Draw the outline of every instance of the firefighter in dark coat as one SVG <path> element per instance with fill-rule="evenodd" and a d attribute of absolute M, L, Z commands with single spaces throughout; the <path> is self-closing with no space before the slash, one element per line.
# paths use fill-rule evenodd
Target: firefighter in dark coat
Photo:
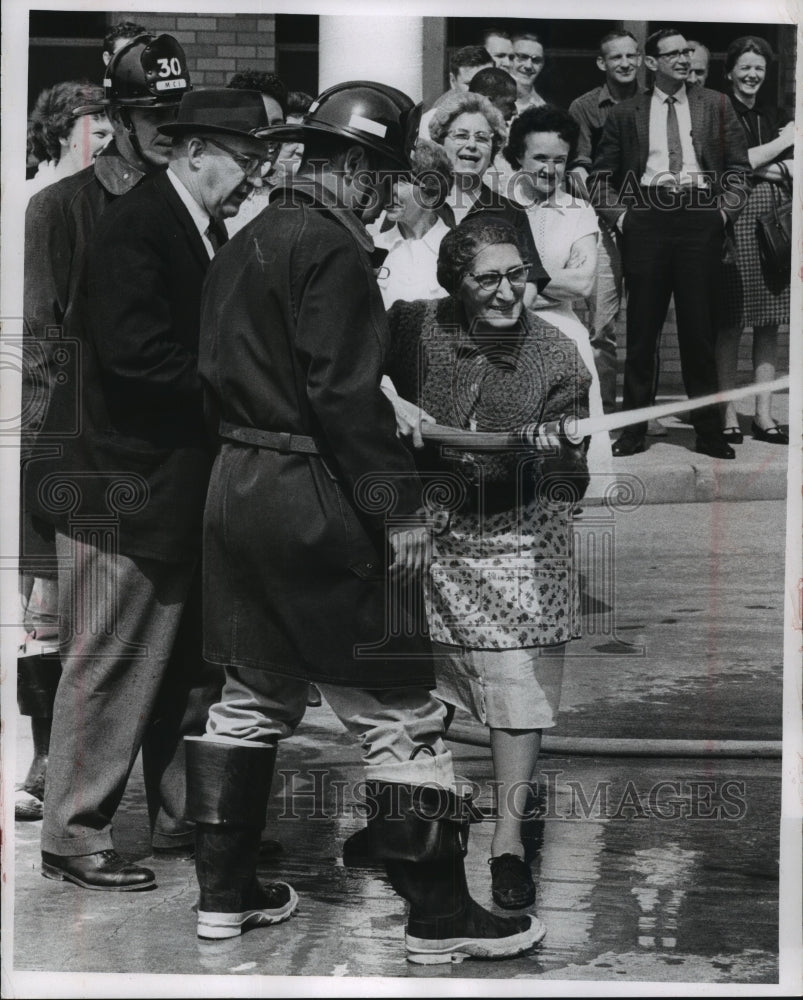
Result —
<path fill-rule="evenodd" d="M 183 94 L 191 89 L 185 54 L 173 36 L 143 34 L 121 44 L 105 71 L 103 100 L 114 128 L 114 137 L 90 166 L 36 193 L 28 204 L 25 221 L 24 274 L 25 364 L 22 381 L 22 405 L 26 418 L 22 436 L 21 515 L 22 526 L 20 563 L 23 574 L 31 573 L 23 589 L 31 598 L 26 617 L 26 632 L 33 626 L 39 640 L 43 623 L 58 622 L 58 595 L 53 510 L 41 510 L 39 492 L 41 482 L 62 469 L 62 454 L 76 432 L 78 396 L 84 384 L 75 344 L 62 336 L 73 327 L 81 302 L 86 248 L 102 214 L 115 201 L 166 167 L 171 143 L 155 129 L 175 118 Z M 22 788 L 31 795 L 18 806 L 17 818 L 41 819 L 55 695 L 62 669 L 56 652 L 45 655 L 26 655 L 18 660 L 18 700 L 21 714 L 30 715 L 35 755 Z M 154 825 L 153 845 L 160 848 L 184 823 L 168 818 L 180 811 L 169 806 L 166 812 L 154 801 L 154 808 L 160 813 Z M 164 764 L 156 755 L 149 755 L 145 764 L 146 780 Z M 26 642 L 26 653 L 37 644 Z"/>
<path fill-rule="evenodd" d="M 281 920 L 291 904 L 284 884 L 265 885 L 256 879 L 255 866 L 278 740 L 291 735 L 304 714 L 310 679 L 362 747 L 373 845 L 396 891 L 411 903 L 406 942 L 409 960 L 425 964 L 518 954 L 543 937 L 544 927 L 535 917 L 500 918 L 480 908 L 468 894 L 463 866 L 467 829 L 467 803 L 455 793 L 451 756 L 443 741 L 444 706 L 432 693 L 428 646 L 415 596 L 429 557 L 429 527 L 421 510 L 421 488 L 411 454 L 397 436 L 393 410 L 379 389 L 389 332 L 371 261 L 373 246 L 360 220 L 366 208 L 375 207 L 389 172 L 406 164 L 407 136 L 414 134 L 413 103 L 398 90 L 360 81 L 332 87 L 315 101 L 300 126 L 269 127 L 264 135 L 280 141 L 295 138 L 305 142 L 305 158 L 290 187 L 277 191 L 271 204 L 225 247 L 210 269 L 203 295 L 199 369 L 219 424 L 220 442 L 207 499 L 204 533 L 204 636 L 206 657 L 225 666 L 226 680 L 220 702 L 211 708 L 205 737 L 188 740 L 188 816 L 196 822 L 196 867 L 201 891 L 197 934 L 207 938 L 235 937 L 249 924 Z"/>

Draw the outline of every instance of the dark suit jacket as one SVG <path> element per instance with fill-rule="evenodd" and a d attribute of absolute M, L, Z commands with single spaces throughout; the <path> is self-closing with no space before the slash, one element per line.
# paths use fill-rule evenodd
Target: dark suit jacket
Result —
<path fill-rule="evenodd" d="M 612 224 L 635 199 L 647 162 L 649 150 L 649 124 L 652 93 L 646 92 L 624 101 L 612 108 L 605 125 L 593 164 L 588 184 L 592 202 L 600 215 Z M 717 206 L 726 212 L 731 222 L 738 216 L 748 197 L 750 167 L 744 133 L 726 95 L 703 87 L 687 88 L 694 150 L 701 168 L 708 176 Z"/>
<path fill-rule="evenodd" d="M 202 396 L 197 364 L 201 287 L 210 261 L 199 232 L 165 174 L 112 202 L 98 222 L 88 246 L 85 272 L 67 336 L 76 340 L 81 359 L 80 432 L 65 444 L 63 458 L 54 465 L 52 479 L 43 478 L 39 491 L 40 513 L 65 532 L 71 518 L 79 517 L 92 524 L 112 514 L 117 518 L 120 552 L 174 562 L 199 556 L 202 513 L 210 463 L 203 422 Z M 68 484 L 66 492 L 56 489 L 61 481 Z M 54 399 L 55 420 L 60 408 Z"/>

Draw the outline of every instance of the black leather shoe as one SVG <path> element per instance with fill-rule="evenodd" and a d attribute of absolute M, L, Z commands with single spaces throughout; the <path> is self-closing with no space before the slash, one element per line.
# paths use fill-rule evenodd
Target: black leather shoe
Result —
<path fill-rule="evenodd" d="M 378 858 L 374 852 L 371 837 L 366 826 L 345 839 L 342 851 L 343 863 L 345 868 L 384 868 L 384 862 Z"/>
<path fill-rule="evenodd" d="M 643 436 L 635 436 L 627 434 L 623 434 L 612 446 L 612 454 L 616 457 L 625 457 L 646 451 L 647 446 Z"/>
<path fill-rule="evenodd" d="M 723 437 L 705 437 L 697 436 L 695 452 L 719 459 L 735 459 L 736 455 L 735 451 L 727 442 Z"/>
<path fill-rule="evenodd" d="M 743 443 L 743 434 L 740 428 L 736 426 L 725 428 L 722 432 L 722 436 L 725 440 L 730 445 Z"/>
<path fill-rule="evenodd" d="M 751 429 L 753 438 L 759 441 L 783 445 L 789 445 L 788 426 L 775 424 L 767 429 L 762 428 L 753 420 Z"/>
<path fill-rule="evenodd" d="M 41 871 L 44 876 L 54 880 L 69 881 L 83 888 L 108 891 L 130 891 L 147 889 L 155 886 L 155 876 L 152 871 L 129 862 L 118 855 L 116 851 L 109 849 L 88 855 L 73 857 L 68 857 L 42 852 L 42 864 Z"/>

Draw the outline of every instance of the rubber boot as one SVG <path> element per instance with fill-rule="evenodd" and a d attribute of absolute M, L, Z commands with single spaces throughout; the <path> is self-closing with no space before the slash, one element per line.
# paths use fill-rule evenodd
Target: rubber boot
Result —
<path fill-rule="evenodd" d="M 17 700 L 20 714 L 30 716 L 34 756 L 25 779 L 18 789 L 24 793 L 15 804 L 15 820 L 38 820 L 42 818 L 42 805 L 48 760 L 54 700 L 61 673 L 61 665 L 57 655 L 36 654 L 18 658 Z"/>
<path fill-rule="evenodd" d="M 344 867 L 349 868 L 359 868 L 380 869 L 384 867 L 383 860 L 375 855 L 372 845 L 372 840 L 368 828 L 364 827 L 348 837 L 343 843 L 342 856 Z M 444 738 L 447 733 L 456 712 L 456 707 L 450 703 L 444 702 L 446 713 L 444 719 Z"/>
<path fill-rule="evenodd" d="M 187 737 L 186 742 L 187 778 L 187 817 L 196 823 L 195 866 L 200 889 L 197 929 L 199 938 L 216 939 L 236 937 L 249 927 L 278 923 L 290 917 L 297 907 L 298 898 L 294 890 L 284 882 L 266 883 L 256 878 L 257 861 L 275 759 L 275 748 L 269 746 L 220 743 L 196 737 Z"/>
<path fill-rule="evenodd" d="M 368 823 L 375 853 L 384 859 L 388 878 L 396 892 L 409 902 L 410 908 L 405 936 L 408 961 L 418 964 L 458 963 L 467 958 L 485 959 L 511 957 L 529 949 L 544 937 L 546 928 L 535 916 L 500 917 L 484 909 L 470 897 L 465 875 L 464 860 L 467 848 L 469 826 L 468 803 L 447 790 L 431 786 L 418 786 L 373 782 L 368 785 L 367 794 L 371 811 Z"/>

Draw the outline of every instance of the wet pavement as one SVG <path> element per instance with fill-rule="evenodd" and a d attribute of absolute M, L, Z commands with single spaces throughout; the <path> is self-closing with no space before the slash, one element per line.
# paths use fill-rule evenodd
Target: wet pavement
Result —
<path fill-rule="evenodd" d="M 326 706 L 310 709 L 295 736 L 281 747 L 267 834 L 283 843 L 282 858 L 262 865 L 263 875 L 292 882 L 302 901 L 290 922 L 223 942 L 198 942 L 192 912 L 197 892 L 192 861 L 151 857 L 146 863 L 157 873 L 158 888 L 146 893 L 97 893 L 43 879 L 39 872 L 39 823 L 16 824 L 15 970 L 235 977 L 227 980 L 193 980 L 193 995 L 266 995 L 281 990 L 276 979 L 242 982 L 242 977 L 359 977 L 352 994 L 370 989 L 363 977 L 383 977 L 382 992 L 497 989 L 501 986 L 549 995 L 550 985 L 526 986 L 530 980 L 592 983 L 618 983 L 631 991 L 639 984 L 710 984 L 715 991 L 736 984 L 778 984 L 778 872 L 782 761 L 772 754 L 781 737 L 784 504 L 765 503 L 664 505 L 617 512 L 612 524 L 600 509 L 586 508 L 577 522 L 578 545 L 587 552 L 590 538 L 609 555 L 583 557 L 586 633 L 567 660 L 556 750 L 544 754 L 526 840 L 539 896 L 533 909 L 549 928 L 543 944 L 525 956 L 502 962 L 467 961 L 455 966 L 419 967 L 406 963 L 402 939 L 404 906 L 378 871 L 342 867 L 341 842 L 363 824 L 359 814 L 361 771 L 355 747 Z M 491 907 L 489 866 L 494 798 L 491 764 L 483 729 L 460 715 L 454 726 L 462 741 L 453 745 L 458 773 L 473 782 L 484 821 L 473 824 L 466 865 L 475 898 Z M 119 851 L 144 860 L 150 853 L 141 775 L 136 769 L 115 827 Z M 701 740 L 766 741 L 771 756 L 744 760 L 710 753 L 697 757 L 660 757 L 661 740 Z M 631 739 L 660 756 L 582 756 L 566 752 L 564 740 L 593 737 L 609 741 Z M 17 773 L 23 772 L 31 750 L 21 725 Z M 311 990 L 340 992 L 330 979 Z M 133 995 L 160 995 L 154 986 Z"/>

